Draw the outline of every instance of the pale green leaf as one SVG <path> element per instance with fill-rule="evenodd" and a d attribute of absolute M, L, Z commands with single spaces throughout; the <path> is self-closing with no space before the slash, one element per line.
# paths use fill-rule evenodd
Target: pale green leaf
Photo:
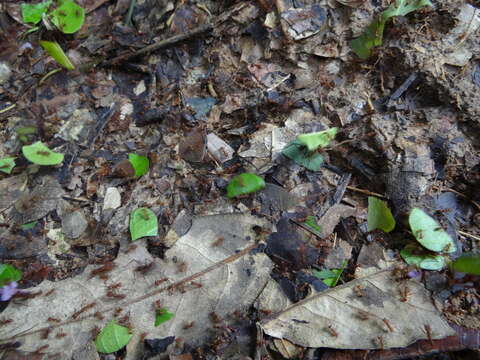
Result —
<path fill-rule="evenodd" d="M 51 41 L 41 40 L 39 42 L 43 49 L 59 64 L 63 67 L 68 70 L 73 70 L 74 66 L 61 47 L 56 41 Z"/>
<path fill-rule="evenodd" d="M 318 152 L 314 151 L 312 152 L 308 151 L 307 147 L 302 144 L 296 139 L 285 146 L 282 152 L 283 155 L 293 160 L 297 164 L 306 168 L 312 171 L 318 171 L 323 163 L 325 159 Z"/>
<path fill-rule="evenodd" d="M 368 224 L 368 231 L 372 231 L 376 229 L 380 229 L 386 232 L 390 232 L 394 229 L 395 225 L 395 221 L 390 210 L 385 202 L 375 197 L 368 197 L 368 214 L 367 218 Z"/>
<path fill-rule="evenodd" d="M 312 152 L 318 149 L 318 148 L 322 148 L 328 146 L 329 144 L 334 138 L 338 131 L 338 128 L 334 127 L 323 131 L 311 133 L 303 134 L 296 137 L 299 143 L 307 147 L 308 151 Z"/>
<path fill-rule="evenodd" d="M 140 155 L 138 155 L 134 153 L 130 153 L 129 156 L 129 160 L 135 172 L 135 177 L 139 177 L 147 173 L 149 169 L 149 161 L 148 157 Z"/>
<path fill-rule="evenodd" d="M 150 236 L 158 236 L 158 221 L 156 216 L 153 211 L 147 208 L 136 208 L 130 215 L 130 220 L 129 229 L 130 227 L 131 240 L 134 241 L 140 238 Z"/>
<path fill-rule="evenodd" d="M 319 271 L 315 270 L 313 271 L 313 275 L 322 280 L 327 286 L 332 287 L 336 286 L 348 262 L 346 259 L 342 264 L 342 267 L 339 269 L 329 269 L 331 270 L 326 269 Z"/>
<path fill-rule="evenodd" d="M 9 264 L 0 264 L 0 287 L 4 286 L 13 281 L 19 281 L 22 277 L 22 273 L 20 270 Z"/>
<path fill-rule="evenodd" d="M 60 31 L 67 34 L 71 34 L 77 32 L 82 26 L 84 22 L 85 18 L 85 12 L 83 8 L 75 3 L 73 0 L 64 0 L 60 6 L 59 6 L 53 11 L 50 14 L 52 22 Z"/>
<path fill-rule="evenodd" d="M 1 159 L 0 160 L 0 171 L 5 173 L 9 175 L 15 166 L 15 157 L 6 157 Z"/>
<path fill-rule="evenodd" d="M 111 320 L 102 330 L 98 335 L 95 340 L 96 348 L 98 352 L 107 354 L 115 352 L 121 349 L 128 344 L 133 335 L 130 333 L 129 329 L 123 326 L 117 324 L 115 320 Z"/>
<path fill-rule="evenodd" d="M 161 308 L 156 311 L 156 316 L 154 326 L 156 327 L 163 323 L 172 319 L 175 315 L 175 314 L 169 312 L 167 308 Z"/>
<path fill-rule="evenodd" d="M 37 142 L 31 145 L 26 145 L 22 147 L 22 152 L 26 159 L 35 164 L 42 165 L 56 165 L 62 163 L 64 158 L 64 155 L 60 153 L 54 152 L 41 142 Z"/>
<path fill-rule="evenodd" d="M 42 18 L 42 15 L 46 12 L 52 1 L 48 0 L 37 4 L 32 4 L 22 3 L 21 6 L 23 22 L 36 24 L 40 22 Z"/>
<path fill-rule="evenodd" d="M 451 253 L 456 251 L 456 247 L 452 239 L 442 228 L 437 221 L 427 214 L 422 210 L 418 208 L 415 208 L 411 210 L 409 217 L 409 222 L 411 230 L 418 242 L 427 249 L 433 251 Z"/>
<path fill-rule="evenodd" d="M 255 174 L 249 173 L 242 173 L 242 174 L 235 176 L 230 182 L 227 187 L 227 197 L 230 198 L 236 197 L 252 193 L 262 189 L 266 186 L 264 180 L 260 177 Z"/>
<path fill-rule="evenodd" d="M 440 270 L 444 268 L 445 264 L 445 259 L 443 256 L 429 253 L 420 247 L 415 244 L 408 244 L 400 251 L 400 255 L 405 261 L 409 265 L 414 265 L 419 267 L 425 270 Z"/>

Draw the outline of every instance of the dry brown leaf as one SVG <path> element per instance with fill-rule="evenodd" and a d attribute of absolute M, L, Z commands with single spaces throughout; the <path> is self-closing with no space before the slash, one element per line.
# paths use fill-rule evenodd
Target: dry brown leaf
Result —
<path fill-rule="evenodd" d="M 370 349 L 404 347 L 418 340 L 427 339 L 428 335 L 425 326 L 431 326 L 431 339 L 440 339 L 454 334 L 455 332 L 442 317 L 431 301 L 429 292 L 418 281 L 410 280 L 401 285 L 408 286 L 410 295 L 407 302 L 402 302 L 399 284 L 393 277 L 391 270 L 382 270 L 369 276 L 352 281 L 342 286 L 336 287 L 308 298 L 261 322 L 261 326 L 265 333 L 276 338 L 286 339 L 300 346 L 316 348 L 321 347 L 344 349 Z"/>

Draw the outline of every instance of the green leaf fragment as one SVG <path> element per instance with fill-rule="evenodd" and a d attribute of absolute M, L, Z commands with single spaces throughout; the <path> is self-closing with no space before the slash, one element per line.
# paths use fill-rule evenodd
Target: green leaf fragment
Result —
<path fill-rule="evenodd" d="M 172 319 L 175 315 L 175 314 L 169 312 L 167 308 L 161 308 L 156 311 L 156 316 L 154 326 L 156 327 L 163 323 Z"/>
<path fill-rule="evenodd" d="M 0 287 L 2 287 L 13 281 L 19 281 L 22 277 L 22 273 L 20 270 L 9 264 L 0 264 Z"/>
<path fill-rule="evenodd" d="M 21 230 L 26 231 L 32 229 L 37 225 L 38 221 L 31 221 L 33 222 L 26 223 L 21 225 Z"/>
<path fill-rule="evenodd" d="M 5 173 L 9 175 L 15 166 L 15 157 L 6 157 L 1 159 L 0 160 L 0 171 Z"/>
<path fill-rule="evenodd" d="M 375 197 L 368 197 L 368 214 L 367 218 L 368 226 L 368 231 L 372 231 L 376 229 L 380 229 L 386 232 L 391 232 L 394 228 L 396 223 L 394 219 L 390 210 L 385 202 Z"/>
<path fill-rule="evenodd" d="M 232 198 L 252 193 L 262 189 L 265 187 L 265 181 L 260 177 L 255 174 L 249 173 L 242 173 L 242 174 L 235 176 L 230 182 L 227 187 L 227 194 L 228 198 Z"/>
<path fill-rule="evenodd" d="M 59 64 L 63 67 L 68 70 L 73 70 L 74 66 L 63 50 L 60 46 L 56 41 L 52 42 L 52 41 L 41 40 L 39 43 L 46 52 Z"/>
<path fill-rule="evenodd" d="M 139 177 L 147 173 L 149 169 L 149 161 L 148 157 L 133 153 L 129 154 L 129 160 L 135 172 L 135 177 Z"/>
<path fill-rule="evenodd" d="M 392 4 L 382 13 L 383 17 L 387 19 L 394 16 L 405 16 L 410 13 L 424 6 L 433 6 L 429 0 L 397 0 L 396 7 Z"/>
<path fill-rule="evenodd" d="M 133 335 L 130 333 L 129 329 L 123 326 L 117 324 L 115 320 L 111 320 L 102 330 L 98 335 L 95 340 L 96 348 L 98 352 L 107 354 L 115 352 L 119 350 L 128 344 Z"/>
<path fill-rule="evenodd" d="M 360 58 L 365 59 L 369 57 L 371 53 L 371 49 L 376 46 L 380 46 L 382 43 L 384 27 L 388 19 L 395 16 L 404 16 L 424 6 L 433 6 L 429 0 L 397 0 L 396 6 L 392 4 L 376 18 L 373 22 L 369 24 L 364 33 L 359 37 L 351 41 L 350 45 L 353 50 Z"/>
<path fill-rule="evenodd" d="M 405 261 L 409 265 L 414 265 L 419 267 L 425 270 L 442 270 L 445 266 L 445 259 L 442 255 L 432 254 L 427 252 L 416 244 L 408 244 L 400 251 L 400 255 Z"/>
<path fill-rule="evenodd" d="M 320 147 L 324 147 L 328 146 L 331 141 L 334 138 L 338 131 L 338 128 L 334 127 L 320 132 L 316 132 L 312 133 L 304 134 L 297 136 L 297 139 L 299 143 L 307 147 L 308 151 L 315 151 Z"/>
<path fill-rule="evenodd" d="M 324 161 L 324 157 L 317 152 L 312 152 L 308 151 L 307 147 L 305 146 L 296 139 L 285 146 L 282 152 L 283 155 L 289 158 L 299 165 L 304 167 L 312 171 L 318 171 L 321 167 Z"/>
<path fill-rule="evenodd" d="M 321 227 L 317 224 L 316 219 L 314 216 L 307 216 L 306 221 L 305 219 L 304 225 L 308 226 L 310 228 L 314 231 L 320 233 L 321 231 Z"/>
<path fill-rule="evenodd" d="M 338 274 L 337 269 L 327 270 L 329 269 L 325 269 L 323 270 L 319 270 L 321 271 L 315 270 L 313 271 L 313 275 L 322 280 L 330 278 L 336 278 L 336 277 Z"/>
<path fill-rule="evenodd" d="M 348 262 L 346 259 L 342 264 L 342 267 L 339 269 L 333 269 L 327 270 L 327 269 L 319 271 L 315 270 L 313 271 L 313 275 L 322 280 L 327 286 L 332 287 L 336 286 Z"/>
<path fill-rule="evenodd" d="M 85 18 L 85 12 L 83 8 L 75 3 L 73 0 L 64 0 L 60 6 L 50 13 L 52 22 L 60 31 L 67 34 L 71 34 L 77 32 L 82 26 L 84 22 Z"/>
<path fill-rule="evenodd" d="M 157 218 L 153 211 L 147 208 L 137 208 L 131 213 L 130 218 L 129 229 L 130 227 L 131 240 L 134 241 L 140 238 L 148 236 L 158 236 L 158 223 Z"/>
<path fill-rule="evenodd" d="M 411 230 L 417 241 L 428 250 L 439 252 L 451 253 L 456 251 L 456 246 L 452 239 L 441 227 L 438 222 L 419 208 L 413 208 L 410 213 L 409 218 L 409 222 Z"/>
<path fill-rule="evenodd" d="M 40 22 L 42 18 L 42 15 L 46 12 L 52 1 L 50 0 L 36 4 L 30 4 L 22 3 L 21 6 L 23 22 L 36 24 Z"/>
<path fill-rule="evenodd" d="M 31 145 L 26 145 L 22 147 L 22 152 L 26 159 L 35 164 L 42 165 L 56 165 L 62 163 L 64 158 L 64 155 L 60 153 L 54 152 L 41 142 L 37 142 Z"/>
<path fill-rule="evenodd" d="M 476 275 L 480 275 L 480 253 L 465 253 L 454 261 L 451 265 L 454 270 L 460 272 Z"/>

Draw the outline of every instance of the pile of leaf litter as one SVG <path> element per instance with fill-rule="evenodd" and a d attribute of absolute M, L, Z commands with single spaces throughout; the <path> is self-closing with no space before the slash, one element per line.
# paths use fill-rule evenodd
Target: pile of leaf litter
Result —
<path fill-rule="evenodd" d="M 4 359 L 46 359 L 253 358 L 392 359 L 474 349 L 479 347 L 479 289 L 480 161 L 478 140 L 480 105 L 480 11 L 472 1 L 264 0 L 253 1 L 93 0 L 37 2 L 5 2 L 1 4 L 0 107 L 0 350 Z"/>

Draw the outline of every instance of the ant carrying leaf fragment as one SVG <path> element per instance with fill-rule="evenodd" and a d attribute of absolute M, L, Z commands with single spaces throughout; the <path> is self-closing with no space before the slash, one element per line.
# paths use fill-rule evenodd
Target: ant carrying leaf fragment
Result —
<path fill-rule="evenodd" d="M 158 223 L 157 218 L 153 211 L 147 208 L 137 208 L 131 213 L 130 218 L 130 230 L 132 242 L 140 238 L 150 236 L 158 236 Z"/>

